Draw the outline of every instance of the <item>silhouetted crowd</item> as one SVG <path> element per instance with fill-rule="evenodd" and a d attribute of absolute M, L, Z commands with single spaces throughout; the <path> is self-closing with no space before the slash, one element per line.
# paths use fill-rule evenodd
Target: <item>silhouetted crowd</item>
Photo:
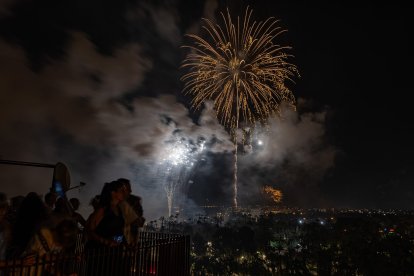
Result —
<path fill-rule="evenodd" d="M 138 195 L 132 195 L 131 185 L 128 179 L 121 178 L 114 181 L 105 183 L 100 194 L 91 199 L 90 204 L 93 208 L 93 211 L 86 220 L 78 211 L 80 204 L 79 199 L 75 198 L 68 199 L 65 194 L 60 196 L 53 191 L 48 192 L 42 200 L 40 195 L 34 192 L 29 193 L 25 196 L 16 196 L 9 200 L 6 194 L 0 192 L 0 268 L 6 266 L 10 260 L 18 259 L 30 261 L 31 256 L 43 256 L 49 253 L 73 253 L 79 234 L 83 233 L 85 250 L 91 250 L 103 248 L 125 246 L 135 244 L 140 229 L 145 223 L 141 199 Z"/>

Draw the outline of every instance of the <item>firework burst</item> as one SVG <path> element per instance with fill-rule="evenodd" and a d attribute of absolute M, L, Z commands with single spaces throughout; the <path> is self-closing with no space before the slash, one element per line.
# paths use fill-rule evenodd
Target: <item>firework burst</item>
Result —
<path fill-rule="evenodd" d="M 258 122 L 265 123 L 272 114 L 279 114 L 281 102 L 284 102 L 293 107 L 295 106 L 295 99 L 292 93 L 285 84 L 286 80 L 291 80 L 298 72 L 296 66 L 286 61 L 290 56 L 286 52 L 290 47 L 283 47 L 274 43 L 275 39 L 284 32 L 277 24 L 277 20 L 270 18 L 263 22 L 256 23 L 251 20 L 252 11 L 248 7 L 241 23 L 239 16 L 234 23 L 228 10 L 226 15 L 221 13 L 224 28 L 207 19 L 203 19 L 205 24 L 202 28 L 207 32 L 207 39 L 192 34 L 188 35 L 193 42 L 193 46 L 183 46 L 191 49 L 182 66 L 190 71 L 181 78 L 185 82 L 184 93 L 193 96 L 192 105 L 193 109 L 199 109 L 206 100 L 212 100 L 218 117 L 221 123 L 231 130 L 234 136 L 234 130 L 238 128 L 241 121 L 254 126 Z"/>
<path fill-rule="evenodd" d="M 192 46 L 183 46 L 191 50 L 181 66 L 189 71 L 180 79 L 185 82 L 184 93 L 192 96 L 192 109 L 200 109 L 206 100 L 213 100 L 217 117 L 224 126 L 229 130 L 235 146 L 234 157 L 234 178 L 233 183 L 234 196 L 233 201 L 234 207 L 238 208 L 237 195 L 238 191 L 237 182 L 237 130 L 241 123 L 255 127 L 257 122 L 265 124 L 271 115 L 279 115 L 281 103 L 286 103 L 295 109 L 295 99 L 285 82 L 298 75 L 297 67 L 286 60 L 291 56 L 285 52 L 291 48 L 287 46 L 283 47 L 275 43 L 276 38 L 284 32 L 278 25 L 278 21 L 273 18 L 258 23 L 251 20 L 252 10 L 247 8 L 243 19 L 238 18 L 233 22 L 228 9 L 227 14 L 221 13 L 223 27 L 212 22 L 208 19 L 203 19 L 205 24 L 202 28 L 206 31 L 207 39 L 189 33 L 188 37 L 194 42 Z"/>
<path fill-rule="evenodd" d="M 280 203 L 282 199 L 283 195 L 281 191 L 277 189 L 273 188 L 269 186 L 265 186 L 263 189 L 263 190 L 266 194 L 270 195 L 270 196 L 275 203 Z"/>
<path fill-rule="evenodd" d="M 191 173 L 191 170 L 197 162 L 204 149 L 205 141 L 201 140 L 196 143 L 192 143 L 186 139 L 177 137 L 175 137 L 165 142 L 165 146 L 160 158 L 157 175 L 162 179 L 165 192 L 167 196 L 168 214 L 169 218 L 172 214 L 173 201 L 177 188 L 182 187 L 186 184 Z"/>

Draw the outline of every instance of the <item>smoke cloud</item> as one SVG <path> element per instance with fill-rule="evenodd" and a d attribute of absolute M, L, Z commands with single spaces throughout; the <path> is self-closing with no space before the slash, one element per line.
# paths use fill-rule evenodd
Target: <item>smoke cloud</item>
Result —
<path fill-rule="evenodd" d="M 250 137 L 250 146 L 240 158 L 241 192 L 240 197 L 248 202 L 256 202 L 264 197 L 262 190 L 263 186 L 269 185 L 282 190 L 287 196 L 287 202 L 305 206 L 315 206 L 324 201 L 320 196 L 318 187 L 327 171 L 333 167 L 337 150 L 326 141 L 325 124 L 326 110 L 312 113 L 298 113 L 288 109 L 284 109 L 281 118 L 272 118 L 266 128 L 258 128 Z M 304 99 L 299 99 L 298 110 L 305 103 Z M 252 194 L 257 196 L 253 200 L 249 200 Z"/>
<path fill-rule="evenodd" d="M 80 190 L 71 190 L 67 196 L 79 197 L 82 203 L 81 210 L 86 216 L 92 211 L 87 202 L 95 195 L 99 193 L 104 183 L 122 177 L 131 179 L 133 183 L 133 192 L 142 196 L 145 214 L 148 220 L 167 214 L 165 190 L 157 173 L 161 170 L 159 161 L 165 157 L 165 144 L 174 139 L 181 139 L 190 145 L 196 145 L 198 141 L 205 141 L 205 150 L 182 183 L 183 188 L 177 191 L 177 204 L 187 207 L 185 211 L 188 215 L 198 212 L 197 205 L 204 203 L 206 194 L 212 200 L 231 201 L 232 161 L 233 144 L 227 132 L 217 120 L 211 103 L 207 102 L 198 117 L 193 115 L 180 95 L 181 86 L 178 82 L 180 55 L 179 48 L 183 29 L 196 28 L 194 22 L 182 25 L 178 12 L 167 5 L 153 5 L 140 4 L 139 8 L 124 13 L 129 23 L 140 22 L 140 26 L 130 32 L 139 33 L 140 37 L 115 47 L 111 54 L 102 53 L 96 43 L 87 32 L 67 30 L 68 40 L 63 50 L 65 55 L 57 59 L 47 56 L 45 66 L 33 72 L 30 59 L 25 48 L 0 38 L 0 100 L 3 104 L 0 110 L 0 158 L 54 164 L 61 161 L 69 167 L 73 186 L 82 181 L 88 184 Z M 324 112 L 299 114 L 287 112 L 284 120 L 272 119 L 268 132 L 258 128 L 252 135 L 251 148 L 240 156 L 240 195 L 243 200 L 250 195 L 260 196 L 260 188 L 262 184 L 277 186 L 284 180 L 282 190 L 295 190 L 300 180 L 290 179 L 291 175 L 312 176 L 309 185 L 314 187 L 318 181 L 333 164 L 334 149 L 325 144 L 324 137 Z M 33 191 L 44 195 L 51 185 L 51 172 L 43 169 L 20 168 L 1 166 L 0 179 L 2 190 L 11 197 Z M 217 7 L 217 1 L 208 1 L 200 9 L 200 14 L 211 15 Z M 6 11 L 6 5 L 0 2 L 0 13 Z M 168 43 L 153 44 L 158 39 Z M 262 145 L 255 144 L 258 138 L 262 141 Z M 159 23 L 143 25 L 147 21 Z"/>
<path fill-rule="evenodd" d="M 4 42 L 0 43 L 2 65 L 0 69 L 1 77 L 1 101 L 8 104 L 2 109 L 0 126 L 7 134 L 0 138 L 2 146 L 1 153 L 2 158 L 54 164 L 59 161 L 66 163 L 71 170 L 73 182 L 84 181 L 95 185 L 85 187 L 88 193 L 82 193 L 84 203 L 95 194 L 100 192 L 100 188 L 104 182 L 121 177 L 137 178 L 130 168 L 155 164 L 163 155 L 162 148 L 165 142 L 177 133 L 189 140 L 196 141 L 201 138 L 207 141 L 211 141 L 209 149 L 214 152 L 224 152 L 232 147 L 227 134 L 214 117 L 214 113 L 208 105 L 200 118 L 200 125 L 195 124 L 189 116 L 188 110 L 171 95 L 163 95 L 158 98 L 142 97 L 136 98 L 128 107 L 119 101 L 124 92 L 139 86 L 151 64 L 149 60 L 140 57 L 139 46 L 132 44 L 120 49 L 111 57 L 101 55 L 95 51 L 91 42 L 82 33 L 74 33 L 65 60 L 53 62 L 41 72 L 35 73 L 27 67 L 27 61 L 23 51 Z M 18 185 L 11 185 L 12 182 L 31 183 L 23 186 L 32 187 L 33 178 L 25 178 L 23 173 L 16 179 L 12 176 L 2 181 L 11 184 L 6 189 L 11 197 L 23 192 Z M 39 193 L 46 193 L 50 181 L 43 181 L 42 185 L 35 185 Z M 161 188 L 149 190 L 156 197 L 163 193 Z M 144 194 L 144 199 L 152 196 Z M 149 210 L 154 208 L 147 205 Z"/>

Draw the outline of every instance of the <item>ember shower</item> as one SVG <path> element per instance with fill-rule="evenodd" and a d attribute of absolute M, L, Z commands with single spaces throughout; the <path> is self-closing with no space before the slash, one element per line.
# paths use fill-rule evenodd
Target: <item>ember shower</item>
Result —
<path fill-rule="evenodd" d="M 159 182 L 161 183 L 166 193 L 168 208 L 168 216 L 172 216 L 172 211 L 174 200 L 178 193 L 184 193 L 190 178 L 192 172 L 195 168 L 202 153 L 203 153 L 205 141 L 201 139 L 195 143 L 183 137 L 172 137 L 172 138 L 164 142 L 164 148 L 162 152 L 155 172 Z"/>

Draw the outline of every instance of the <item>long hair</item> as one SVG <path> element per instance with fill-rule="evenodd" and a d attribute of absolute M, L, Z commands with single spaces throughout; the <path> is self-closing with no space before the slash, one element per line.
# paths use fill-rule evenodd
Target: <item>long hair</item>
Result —
<path fill-rule="evenodd" d="M 111 192 L 116 191 L 121 188 L 122 188 L 123 185 L 124 184 L 119 181 L 111 181 L 113 182 L 105 183 L 100 196 L 100 206 L 105 208 L 109 207 L 111 202 L 112 196 Z"/>

